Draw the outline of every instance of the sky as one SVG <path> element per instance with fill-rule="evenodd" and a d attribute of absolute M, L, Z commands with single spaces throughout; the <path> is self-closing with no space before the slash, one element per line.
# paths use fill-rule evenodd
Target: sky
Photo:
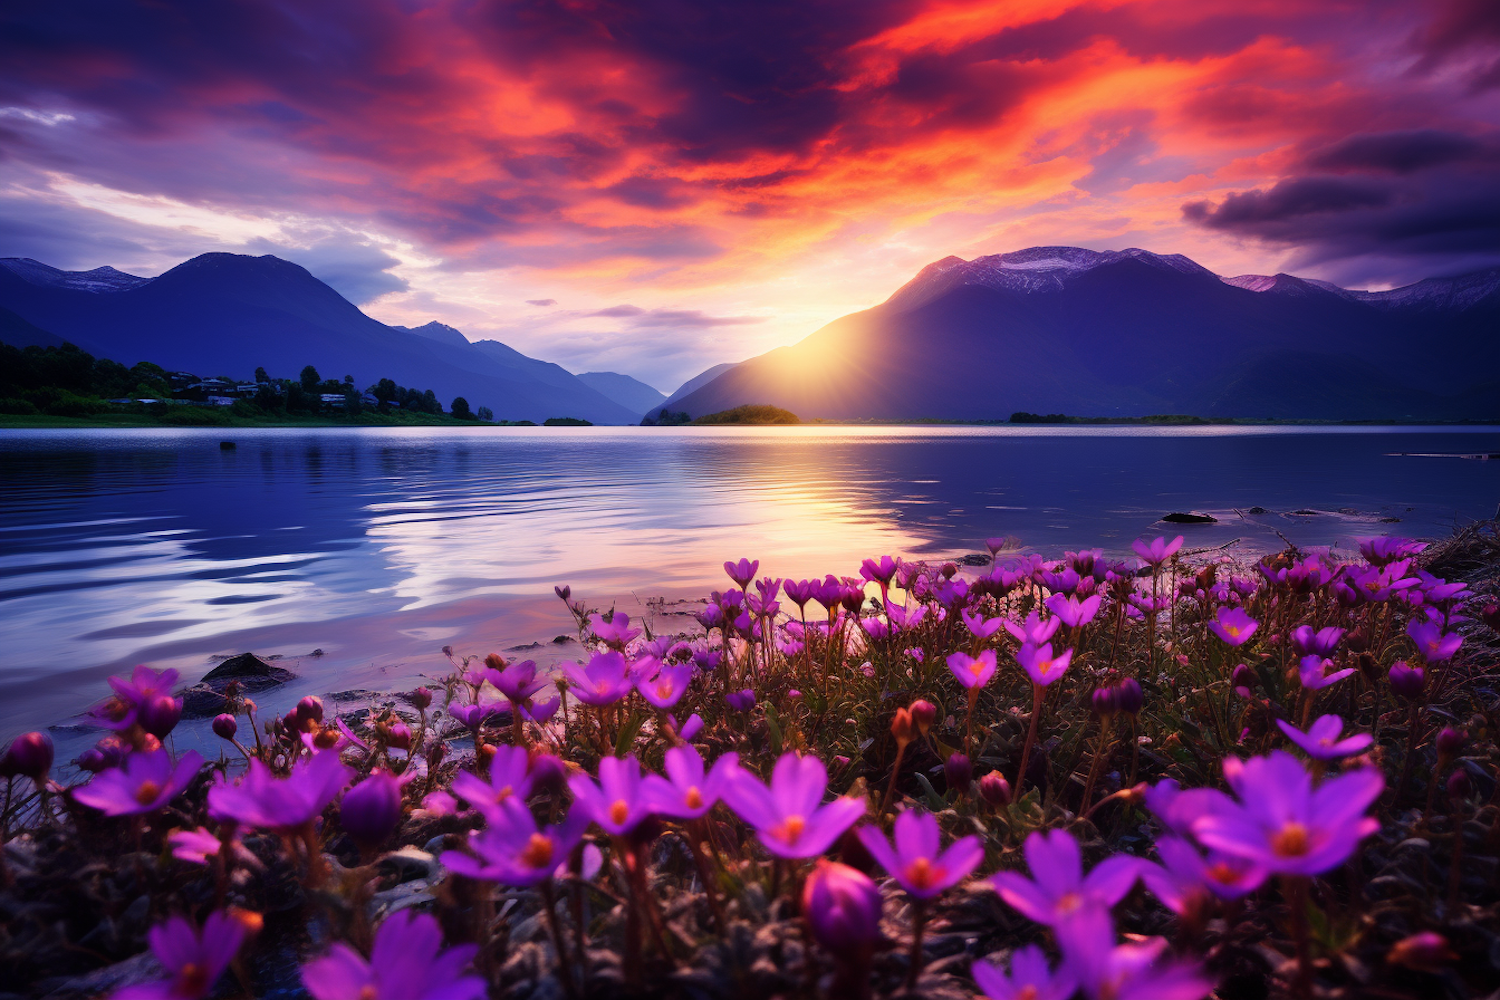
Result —
<path fill-rule="evenodd" d="M 795 342 L 836 317 L 880 303 L 928 262 L 1052 245 L 1183 253 L 1224 275 L 1286 271 L 1354 287 L 1383 288 L 1500 264 L 1500 5 L 1490 0 L 823 0 L 651 0 L 634 3 L 587 0 L 75 0 L 5 6 L 0 27 L 0 256 L 29 256 L 68 270 L 106 265 L 151 276 L 203 251 L 272 254 L 301 263 L 383 322 L 417 325 L 435 319 L 578 371 L 620 370 L 667 391 L 708 366 Z"/>

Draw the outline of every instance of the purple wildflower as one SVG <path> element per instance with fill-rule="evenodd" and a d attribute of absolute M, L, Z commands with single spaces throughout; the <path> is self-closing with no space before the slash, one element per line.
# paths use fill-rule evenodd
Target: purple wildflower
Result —
<path fill-rule="evenodd" d="M 956 841 L 945 851 L 941 851 L 941 833 L 937 820 L 926 812 L 908 811 L 897 817 L 894 827 L 894 847 L 877 828 L 866 826 L 856 831 L 864 846 L 909 895 L 918 899 L 933 899 L 968 876 L 983 859 L 984 850 L 979 837 L 970 835 Z"/>
<path fill-rule="evenodd" d="M 554 717 L 560 706 L 561 700 L 560 696 L 555 696 L 547 700 L 539 702 L 533 701 L 530 705 L 521 707 L 522 716 L 538 724 L 544 724 Z"/>
<path fill-rule="evenodd" d="M 980 613 L 971 613 L 967 610 L 961 610 L 960 616 L 965 625 L 976 639 L 981 641 L 986 640 L 999 631 L 1002 626 L 1004 619 L 999 617 L 987 619 Z"/>
<path fill-rule="evenodd" d="M 586 665 L 575 663 L 560 664 L 560 669 L 569 682 L 570 690 L 582 703 L 594 706 L 604 706 L 612 703 L 627 695 L 633 684 L 628 676 L 625 658 L 617 651 L 612 650 L 594 654 Z"/>
<path fill-rule="evenodd" d="M 519 798 L 509 798 L 493 812 L 485 830 L 471 833 L 468 845 L 477 857 L 457 851 L 446 851 L 441 857 L 441 863 L 452 871 L 470 878 L 521 887 L 537 884 L 553 876 L 558 866 L 577 845 L 591 820 L 589 810 L 575 807 L 560 825 L 539 829 L 530 811 Z"/>
<path fill-rule="evenodd" d="M 596 637 L 612 647 L 622 649 L 632 640 L 641 634 L 641 630 L 629 628 L 630 618 L 626 613 L 615 611 L 607 623 L 602 614 L 594 614 L 590 616 L 590 627 Z"/>
<path fill-rule="evenodd" d="M 1383 566 L 1391 562 L 1416 555 L 1426 548 L 1426 544 L 1409 539 L 1389 536 L 1357 538 L 1360 553 L 1370 564 L 1377 566 Z"/>
<path fill-rule="evenodd" d="M 1256 632 L 1259 623 L 1253 619 L 1240 607 L 1231 608 L 1219 607 L 1215 621 L 1208 622 L 1208 627 L 1223 641 L 1234 648 L 1243 644 Z"/>
<path fill-rule="evenodd" d="M 1165 836 L 1157 839 L 1156 846 L 1164 865 L 1142 864 L 1141 876 L 1148 889 L 1168 908 L 1180 915 L 1190 912 L 1205 892 L 1227 900 L 1239 898 L 1258 888 L 1269 874 L 1244 858 L 1214 853 L 1206 861 L 1190 843 L 1177 837 Z"/>
<path fill-rule="evenodd" d="M 1067 966 L 1077 975 L 1086 996 L 1093 1000 L 1202 1000 L 1215 986 L 1196 966 L 1162 959 L 1169 943 L 1163 938 L 1152 938 L 1138 944 L 1116 945 L 1112 919 L 1106 910 L 1090 909 L 1060 927 L 1057 935 Z"/>
<path fill-rule="evenodd" d="M 727 575 L 738 585 L 741 590 L 748 588 L 751 582 L 755 577 L 760 564 L 758 560 L 753 561 L 743 558 L 736 562 L 725 562 L 724 569 Z"/>
<path fill-rule="evenodd" d="M 1366 733 L 1356 734 L 1342 740 L 1338 739 L 1345 723 L 1338 715 L 1323 715 L 1315 720 L 1306 734 L 1284 720 L 1278 719 L 1277 724 L 1289 739 L 1304 750 L 1311 757 L 1321 760 L 1334 760 L 1361 752 L 1373 742 L 1373 735 Z"/>
<path fill-rule="evenodd" d="M 669 717 L 672 727 L 677 730 L 679 738 L 685 741 L 691 741 L 702 729 L 704 725 L 704 720 L 698 713 L 694 713 L 684 722 L 679 725 L 674 715 Z"/>
<path fill-rule="evenodd" d="M 32 731 L 15 738 L 3 756 L 3 762 L 9 773 L 19 774 L 29 778 L 39 785 L 45 782 L 53 764 L 55 755 L 54 743 L 50 735 L 44 732 Z"/>
<path fill-rule="evenodd" d="M 792 580 L 788 579 L 784 581 L 783 589 L 788 599 L 794 604 L 805 614 L 805 605 L 814 598 L 815 594 L 819 593 L 821 585 L 818 580 Z"/>
<path fill-rule="evenodd" d="M 684 746 L 667 750 L 664 764 L 667 777 L 648 775 L 643 780 L 643 791 L 657 814 L 683 819 L 696 819 L 707 814 L 719 800 L 728 777 L 738 766 L 738 754 L 730 752 L 718 758 L 711 769 L 706 770 L 703 759 L 695 748 Z"/>
<path fill-rule="evenodd" d="M 1292 645 L 1300 655 L 1316 654 L 1325 657 L 1331 656 L 1335 650 L 1344 633 L 1344 629 L 1331 626 L 1316 631 L 1305 624 L 1294 629 L 1291 636 Z"/>
<path fill-rule="evenodd" d="M 990 880 L 1004 901 L 1032 920 L 1055 928 L 1085 909 L 1111 907 L 1130 891 L 1140 874 L 1142 861 L 1128 855 L 1113 855 L 1094 867 L 1086 877 L 1082 875 L 1080 853 L 1074 837 L 1062 830 L 1053 830 L 1046 833 L 1034 832 L 1025 840 L 1024 851 L 1035 882 L 1015 872 L 1001 872 Z"/>
<path fill-rule="evenodd" d="M 994 650 L 984 650 L 976 658 L 962 652 L 954 652 L 947 657 L 947 664 L 955 676 L 964 687 L 971 689 L 982 687 L 991 680 L 997 669 L 997 658 Z"/>
<path fill-rule="evenodd" d="M 740 691 L 727 694 L 725 700 L 731 709 L 741 712 L 750 712 L 756 704 L 756 695 L 752 689 L 747 688 Z"/>
<path fill-rule="evenodd" d="M 1131 544 L 1133 549 L 1139 557 L 1154 569 L 1173 556 L 1181 547 L 1184 540 L 1180 534 L 1169 542 L 1162 537 L 1158 537 L 1147 543 L 1141 539 L 1136 540 Z"/>
<path fill-rule="evenodd" d="M 827 786 L 827 773 L 823 762 L 815 756 L 788 752 L 777 761 L 769 788 L 743 768 L 732 771 L 723 788 L 723 799 L 738 815 L 758 832 L 762 843 L 771 853 L 783 858 L 807 858 L 823 853 L 865 812 L 865 802 L 844 796 L 826 805 L 820 805 Z"/>
<path fill-rule="evenodd" d="M 887 587 L 899 568 L 898 561 L 887 555 L 877 560 L 869 558 L 863 560 L 860 570 L 860 574 L 865 580 L 878 583 Z"/>
<path fill-rule="evenodd" d="M 208 805 L 212 816 L 279 833 L 293 832 L 312 822 L 354 777 L 355 771 L 342 763 L 336 753 L 325 752 L 297 762 L 286 779 L 276 779 L 262 761 L 252 759 L 244 776 L 237 785 L 219 784 L 209 790 Z"/>
<path fill-rule="evenodd" d="M 458 704 L 449 704 L 448 709 L 449 715 L 462 725 L 471 730 L 477 731 L 488 719 L 499 714 L 499 706 L 492 704 L 474 704 L 470 705 Z M 342 719 L 337 720 L 342 727 Z M 351 742 L 355 741 L 351 736 Z"/>
<path fill-rule="evenodd" d="M 477 976 L 460 974 L 477 952 L 476 945 L 461 945 L 441 951 L 442 934 L 435 917 L 404 910 L 390 914 L 377 930 L 369 962 L 343 942 L 334 943 L 327 955 L 302 966 L 302 981 L 315 1000 L 480 1000 L 486 993 L 485 981 Z"/>
<path fill-rule="evenodd" d="M 1070 627 L 1079 627 L 1093 620 L 1099 610 L 1101 603 L 1101 597 L 1095 594 L 1080 601 L 1075 597 L 1054 593 L 1044 603 L 1058 620 Z"/>
<path fill-rule="evenodd" d="M 668 709 L 674 707 L 686 691 L 688 684 L 694 673 L 693 665 L 684 663 L 663 666 L 648 680 L 637 681 L 637 689 L 648 702 L 660 709 Z"/>
<path fill-rule="evenodd" d="M 1303 688 L 1311 691 L 1330 686 L 1355 672 L 1354 667 L 1329 672 L 1334 665 L 1333 661 L 1314 654 L 1301 659 L 1299 666 L 1300 681 Z"/>
<path fill-rule="evenodd" d="M 174 857 L 187 863 L 206 865 L 209 858 L 219 854 L 225 844 L 220 835 L 205 827 L 176 830 L 167 837 Z M 229 837 L 229 846 L 239 863 L 260 870 L 264 865 L 254 853 L 245 847 L 239 835 L 235 833 Z"/>
<path fill-rule="evenodd" d="M 499 676 L 493 683 L 508 700 L 517 704 L 525 702 L 548 685 L 547 678 L 538 678 L 536 664 L 531 659 L 511 664 L 499 672 Z"/>
<path fill-rule="evenodd" d="M 1061 625 L 1061 620 L 1055 617 L 1042 621 L 1036 611 L 1031 611 L 1023 625 L 1007 619 L 1002 620 L 1004 626 L 1020 643 L 1038 646 L 1049 641 Z"/>
<path fill-rule="evenodd" d="M 75 800 L 112 816 L 131 815 L 152 812 L 164 806 L 184 790 L 202 766 L 202 758 L 194 751 L 187 751 L 175 765 L 165 747 L 150 752 L 130 754 L 120 766 L 98 773 L 90 783 L 73 791 Z"/>
<path fill-rule="evenodd" d="M 1018 949 L 1011 955 L 1011 967 L 1009 977 L 996 963 L 976 959 L 971 968 L 971 972 L 977 985 L 990 1000 L 1069 1000 L 1078 989 L 1077 979 L 1067 966 L 1062 964 L 1054 974 L 1041 948 L 1033 944 Z"/>
<path fill-rule="evenodd" d="M 1448 660 L 1457 652 L 1462 643 L 1462 637 L 1456 633 L 1443 633 L 1439 625 L 1432 621 L 1414 619 L 1408 623 L 1406 630 L 1424 662 L 1431 664 Z"/>
<path fill-rule="evenodd" d="M 157 960 L 172 976 L 168 979 L 129 986 L 113 994 L 111 1000 L 197 1000 L 209 994 L 240 948 L 245 936 L 245 925 L 229 914 L 217 911 L 208 916 L 201 932 L 183 917 L 175 916 L 149 930 L 148 941 Z"/>
<path fill-rule="evenodd" d="M 352 787 L 344 796 L 340 804 L 339 817 L 340 826 L 359 844 L 373 847 L 384 843 L 395 830 L 402 813 L 402 780 L 387 770 L 377 768 L 366 778 Z M 406 780 L 416 777 L 414 771 Z"/>
<path fill-rule="evenodd" d="M 655 811 L 653 805 L 642 793 L 642 780 L 640 762 L 633 755 L 625 758 L 607 757 L 600 760 L 598 769 L 599 779 L 597 784 L 585 775 L 574 775 L 568 783 L 576 799 L 575 809 L 581 808 L 585 815 L 611 835 L 620 836 L 627 834 Z"/>
<path fill-rule="evenodd" d="M 1016 653 L 1016 659 L 1037 686 L 1044 687 L 1061 678 L 1068 668 L 1073 650 L 1066 649 L 1056 656 L 1053 655 L 1052 647 L 1050 643 L 1038 647 L 1024 643 Z"/>
<path fill-rule="evenodd" d="M 1220 793 L 1211 789 L 1201 788 L 1182 790 L 1175 779 L 1164 779 L 1147 790 L 1144 797 L 1146 807 L 1161 820 L 1167 829 L 1180 836 L 1190 836 L 1193 823 L 1200 817 L 1209 813 L 1219 802 Z"/>
<path fill-rule="evenodd" d="M 1192 831 L 1197 840 L 1208 848 L 1246 859 L 1276 874 L 1316 875 L 1338 866 L 1351 854 L 1361 839 L 1378 829 L 1378 821 L 1362 814 L 1384 789 L 1384 778 L 1376 768 L 1358 768 L 1313 787 L 1311 775 L 1297 759 L 1280 750 L 1242 763 L 1234 757 L 1224 760 L 1225 777 L 1240 800 L 1238 804 L 1220 792 L 1214 810 L 1193 822 Z"/>

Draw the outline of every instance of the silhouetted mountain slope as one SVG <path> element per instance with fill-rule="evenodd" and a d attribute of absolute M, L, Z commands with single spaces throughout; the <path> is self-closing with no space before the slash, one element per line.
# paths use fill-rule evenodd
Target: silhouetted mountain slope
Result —
<path fill-rule="evenodd" d="M 688 395 L 722 375 L 735 367 L 737 363 L 722 363 L 709 368 L 690 379 L 669 395 L 662 405 L 670 407 L 678 400 Z"/>
<path fill-rule="evenodd" d="M 432 388 L 446 407 L 460 394 L 475 408 L 488 405 L 498 419 L 537 420 L 565 416 L 612 424 L 636 423 L 640 416 L 595 392 L 559 367 L 531 359 L 491 341 L 472 346 L 453 328 L 430 323 L 419 332 L 378 323 L 300 266 L 277 258 L 214 253 L 193 258 L 153 279 L 142 279 L 105 268 L 89 272 L 62 272 L 30 260 L 0 259 L 0 304 L 28 322 L 102 356 L 130 365 L 146 359 L 170 369 L 245 378 L 259 365 L 276 377 L 296 377 L 304 365 L 312 364 L 325 378 L 352 375 L 361 388 L 383 377 L 420 389 Z"/>
<path fill-rule="evenodd" d="M 579 380 L 624 407 L 645 414 L 660 406 L 666 399 L 665 395 L 653 387 L 624 374 L 612 372 L 588 372 L 577 375 Z"/>
<path fill-rule="evenodd" d="M 9 309 L 0 308 L 0 342 L 16 347 L 38 346 L 43 347 L 57 347 L 66 342 L 61 338 L 37 327 Z"/>
<path fill-rule="evenodd" d="M 1500 393 L 1494 385 L 1500 361 L 1500 269 L 1384 292 L 1360 292 L 1286 275 L 1221 278 L 1184 257 L 1133 250 L 1109 253 L 1044 247 L 969 261 L 951 257 L 929 266 L 880 306 L 841 318 L 798 343 L 742 363 L 669 403 L 696 416 L 754 402 L 781 406 L 806 419 L 1003 419 L 1018 410 L 1104 416 L 1186 413 L 1209 416 L 1345 419 L 1440 419 L 1500 417 Z"/>

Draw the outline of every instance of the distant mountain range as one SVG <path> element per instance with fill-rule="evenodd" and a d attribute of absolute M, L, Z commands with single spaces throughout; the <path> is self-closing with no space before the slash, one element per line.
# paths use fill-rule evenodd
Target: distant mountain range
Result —
<path fill-rule="evenodd" d="M 128 365 L 147 360 L 169 369 L 248 379 L 258 365 L 275 377 L 295 378 L 310 363 L 327 379 L 353 375 L 360 388 L 387 377 L 403 385 L 434 391 L 446 408 L 457 395 L 465 397 L 473 409 L 487 405 L 498 419 L 542 421 L 552 417 L 576 417 L 600 424 L 635 424 L 649 407 L 619 402 L 619 392 L 603 392 L 557 365 L 530 358 L 495 340 L 469 342 L 458 330 L 438 323 L 412 328 L 385 325 L 374 320 L 300 266 L 275 257 L 210 253 L 191 259 L 155 278 L 142 278 L 107 267 L 70 273 L 27 258 L 0 258 L 0 341 L 18 346 L 55 346 L 67 340 L 94 354 Z"/>
<path fill-rule="evenodd" d="M 878 307 L 837 319 L 798 343 L 700 377 L 663 404 L 696 417 L 745 404 L 764 403 L 786 408 L 803 418 L 1004 420 L 1015 411 L 1109 417 L 1177 413 L 1209 417 L 1402 420 L 1500 418 L 1500 268 L 1449 279 L 1431 279 L 1390 291 L 1366 293 L 1289 275 L 1221 277 L 1181 255 L 1159 255 L 1136 249 L 1105 253 L 1069 247 L 1040 247 L 967 261 L 952 256 L 930 265 Z"/>

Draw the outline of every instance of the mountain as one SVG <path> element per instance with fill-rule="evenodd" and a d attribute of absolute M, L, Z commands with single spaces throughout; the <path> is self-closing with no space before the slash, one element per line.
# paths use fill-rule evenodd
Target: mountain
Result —
<path fill-rule="evenodd" d="M 576 376 L 580 381 L 621 405 L 642 414 L 652 412 L 668 398 L 657 389 L 629 376 L 612 372 L 586 372 Z"/>
<path fill-rule="evenodd" d="M 258 365 L 277 377 L 297 377 L 304 365 L 313 365 L 325 377 L 340 378 L 349 373 L 361 388 L 387 377 L 404 386 L 433 390 L 447 407 L 455 396 L 465 396 L 473 410 L 487 405 L 498 419 L 542 421 L 550 417 L 576 417 L 603 424 L 635 424 L 639 414 L 610 400 L 558 366 L 531 359 L 493 340 L 472 344 L 458 331 L 435 322 L 413 329 L 379 324 L 299 265 L 274 257 L 211 253 L 187 261 L 153 279 L 140 278 L 105 267 L 86 272 L 65 272 L 29 259 L 0 259 L 0 307 L 41 331 L 69 340 L 92 353 L 130 365 L 143 360 L 198 374 L 248 378 Z"/>
<path fill-rule="evenodd" d="M 954 256 L 930 264 L 880 306 L 839 318 L 798 343 L 746 361 L 667 401 L 670 408 L 698 416 L 756 402 L 787 408 L 803 418 L 1004 420 L 1014 411 L 1119 417 L 1171 413 L 1218 417 L 1338 419 L 1491 419 L 1500 411 L 1500 269 L 1425 281 L 1387 292 L 1357 291 L 1289 275 L 1221 277 L 1185 257 L 1133 250 L 1100 252 L 1068 247 L 1040 247 L 966 261 Z"/>
<path fill-rule="evenodd" d="M 708 369 L 684 383 L 667 398 L 662 405 L 668 408 L 672 408 L 676 402 L 706 385 L 730 370 L 736 367 L 737 363 L 721 363 Z"/>
<path fill-rule="evenodd" d="M 16 347 L 37 346 L 42 347 L 61 347 L 65 340 L 37 327 L 9 309 L 0 308 L 0 342 Z"/>

